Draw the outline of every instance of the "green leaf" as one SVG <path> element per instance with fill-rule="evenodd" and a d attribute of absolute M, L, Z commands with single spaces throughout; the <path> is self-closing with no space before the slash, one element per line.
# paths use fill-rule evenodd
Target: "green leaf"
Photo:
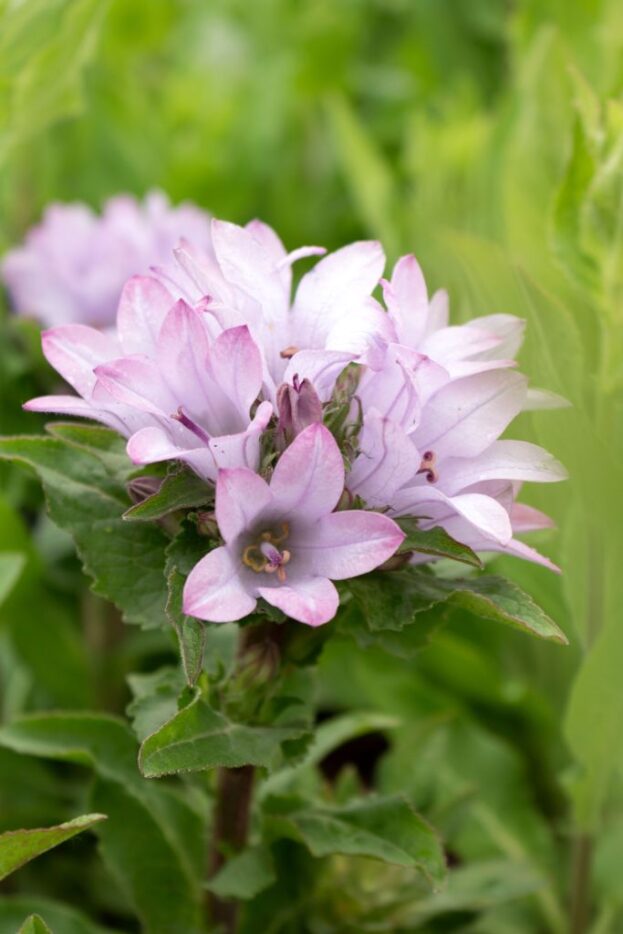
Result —
<path fill-rule="evenodd" d="M 148 674 L 132 673 L 127 679 L 134 698 L 127 708 L 127 714 L 132 720 L 133 729 L 139 741 L 143 740 L 175 715 L 178 709 L 178 699 L 184 687 L 183 677 L 178 668 L 167 667 Z"/>
<path fill-rule="evenodd" d="M 108 454 L 99 455 L 82 445 L 65 443 L 58 438 L 34 437 L 0 439 L 0 457 L 25 463 L 34 468 L 43 482 L 51 518 L 61 527 L 73 535 L 85 570 L 94 579 L 93 590 L 114 602 L 122 611 L 126 622 L 139 624 L 146 628 L 161 626 L 165 623 L 166 585 L 163 573 L 166 536 L 157 526 L 138 523 L 127 523 L 121 518 L 129 498 L 107 460 Z M 112 433 L 80 425 L 82 437 L 109 438 Z"/>
<path fill-rule="evenodd" d="M 9 831 L 0 835 L 0 880 L 21 867 L 34 858 L 64 842 L 79 833 L 106 819 L 106 814 L 87 814 L 62 824 L 46 828 Z"/>
<path fill-rule="evenodd" d="M 40 916 L 36 915 L 31 915 L 24 923 L 17 934 L 53 934 L 53 933 Z"/>
<path fill-rule="evenodd" d="M 449 595 L 448 600 L 451 605 L 467 610 L 480 618 L 503 623 L 540 638 L 564 645 L 568 645 L 568 639 L 554 621 L 515 583 L 497 576 L 484 576 L 473 580 L 437 582 L 444 584 Z"/>
<path fill-rule="evenodd" d="M 503 623 L 550 641 L 567 644 L 567 638 L 553 620 L 517 585 L 501 577 L 483 576 L 470 579 L 443 579 L 411 566 L 395 572 L 377 572 L 348 581 L 341 589 L 351 596 L 340 609 L 336 622 L 340 632 L 353 638 L 363 648 L 378 646 L 390 654 L 409 659 L 413 657 L 427 645 L 433 633 L 448 621 L 452 612 L 466 610 L 481 618 Z"/>
<path fill-rule="evenodd" d="M 125 520 L 134 520 L 149 521 L 159 519 L 177 510 L 193 508 L 205 505 L 214 499 L 214 488 L 201 479 L 191 470 L 176 465 L 165 477 L 158 491 L 143 501 L 127 510 L 124 515 Z"/>
<path fill-rule="evenodd" d="M 423 530 L 418 528 L 416 519 L 403 518 L 396 520 L 401 529 L 406 533 L 406 537 L 399 549 L 398 553 L 413 552 L 421 553 L 442 558 L 446 558 L 467 564 L 481 570 L 484 564 L 471 548 L 456 541 L 441 527 L 436 527 L 429 530 Z"/>
<path fill-rule="evenodd" d="M 446 599 L 446 595 L 435 587 L 437 579 L 423 572 L 414 571 L 412 567 L 396 571 L 377 572 L 351 579 L 343 587 L 350 593 L 358 611 L 370 632 L 378 632 L 387 630 L 400 631 L 414 622 L 418 614 L 430 608 L 439 601 Z"/>
<path fill-rule="evenodd" d="M 217 874 L 208 881 L 206 888 L 211 892 L 221 898 L 246 900 L 251 899 L 274 883 L 276 879 L 276 873 L 272 857 L 269 849 L 262 846 L 257 846 L 245 850 L 229 859 Z"/>
<path fill-rule="evenodd" d="M 283 743 L 301 737 L 307 733 L 307 726 L 251 726 L 235 722 L 208 706 L 199 693 L 194 700 L 157 731 L 142 743 L 138 762 L 144 776 L 151 778 L 179 772 L 196 771 L 222 767 L 235 768 L 247 765 L 270 768 L 279 760 Z"/>
<path fill-rule="evenodd" d="M 417 869 L 423 873 L 434 887 L 439 886 L 445 877 L 445 860 L 440 842 L 435 832 L 413 809 L 406 799 L 400 796 L 370 796 L 341 807 L 313 806 L 297 799 L 273 798 L 267 801 L 265 807 L 265 829 L 270 838 L 288 837 L 305 844 L 314 856 L 321 857 L 336 854 L 373 857 L 391 864 Z"/>
<path fill-rule="evenodd" d="M 45 714 L 22 717 L 0 728 L 0 744 L 20 753 L 90 766 L 96 775 L 90 799 L 91 807 L 108 814 L 109 820 L 97 827 L 102 854 L 108 867 L 133 903 L 148 934 L 168 934 L 172 931 L 200 932 L 201 883 L 204 858 L 204 833 L 202 817 L 180 796 L 168 787 L 143 781 L 136 767 L 137 744 L 125 722 L 109 716 L 81 713 L 77 714 Z"/>

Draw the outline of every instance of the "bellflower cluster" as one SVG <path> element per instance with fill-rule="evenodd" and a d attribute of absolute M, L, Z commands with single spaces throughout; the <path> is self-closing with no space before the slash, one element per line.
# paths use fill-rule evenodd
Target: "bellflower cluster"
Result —
<path fill-rule="evenodd" d="M 528 391 L 526 379 L 514 370 L 514 358 L 522 339 L 523 323 L 510 315 L 490 315 L 458 327 L 449 325 L 447 296 L 441 291 L 429 298 L 421 270 L 412 255 L 399 260 L 389 281 L 382 279 L 384 255 L 378 242 L 357 242 L 326 256 L 320 247 L 304 247 L 288 253 L 273 230 L 257 220 L 244 227 L 213 220 L 209 248 L 183 239 L 175 250 L 176 264 L 154 268 L 151 276 L 135 276 L 123 287 L 114 334 L 81 324 L 65 324 L 43 333 L 45 356 L 77 393 L 33 399 L 26 408 L 97 419 L 127 437 L 129 457 L 138 465 L 180 459 L 215 488 L 215 516 L 223 544 L 209 552 L 188 576 L 184 594 L 185 613 L 214 622 L 238 620 L 252 612 L 260 598 L 309 626 L 328 622 L 338 610 L 338 594 L 332 582 L 366 573 L 388 561 L 405 539 L 396 520 L 408 516 L 424 529 L 441 526 L 454 538 L 478 551 L 504 551 L 553 567 L 550 561 L 516 538 L 516 534 L 550 524 L 544 514 L 515 502 L 523 481 L 550 482 L 564 478 L 564 470 L 546 451 L 525 442 L 498 439 L 522 408 L 552 401 Z M 319 257 L 292 294 L 292 264 L 303 257 Z M 385 307 L 372 296 L 380 284 Z M 431 559 L 414 553 L 412 562 Z"/>
<path fill-rule="evenodd" d="M 117 196 L 107 201 L 100 217 L 84 203 L 53 204 L 48 207 L 40 224 L 29 232 L 23 245 L 8 252 L 0 264 L 0 275 L 7 287 L 16 313 L 37 319 L 47 327 L 81 321 L 101 328 L 113 325 L 122 287 L 131 275 L 149 273 L 151 267 L 170 264 L 173 250 L 182 237 L 189 238 L 203 254 L 210 254 L 210 220 L 208 215 L 192 204 L 172 207 L 163 192 L 151 191 L 141 203 L 129 195 Z"/>

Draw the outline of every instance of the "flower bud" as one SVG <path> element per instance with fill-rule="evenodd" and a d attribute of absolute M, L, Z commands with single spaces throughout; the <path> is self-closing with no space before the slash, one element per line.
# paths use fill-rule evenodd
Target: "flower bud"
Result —
<path fill-rule="evenodd" d="M 307 379 L 300 381 L 295 374 L 292 384 L 283 383 L 277 391 L 277 406 L 279 418 L 278 430 L 282 433 L 287 443 L 289 443 L 308 426 L 315 423 L 322 423 L 323 417 L 322 404 L 311 382 Z"/>

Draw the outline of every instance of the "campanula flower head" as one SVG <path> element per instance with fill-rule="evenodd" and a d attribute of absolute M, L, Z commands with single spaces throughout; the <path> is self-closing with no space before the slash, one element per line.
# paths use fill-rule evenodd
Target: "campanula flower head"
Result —
<path fill-rule="evenodd" d="M 538 446 L 501 437 L 524 408 L 559 404 L 553 396 L 532 392 L 514 363 L 523 335 L 523 322 L 513 316 L 495 313 L 455 327 L 449 323 L 447 295 L 438 291 L 431 298 L 414 256 L 401 257 L 388 280 L 382 279 L 384 255 L 378 242 L 357 242 L 326 256 L 318 246 L 287 251 L 273 229 L 256 220 L 243 227 L 213 219 L 208 249 L 184 239 L 175 251 L 175 262 L 163 263 L 155 256 L 150 276 L 133 276 L 123 288 L 114 328 L 102 330 L 83 323 L 65 324 L 43 332 L 43 350 L 49 361 L 76 393 L 33 399 L 26 408 L 93 418 L 126 436 L 128 454 L 136 465 L 181 460 L 214 488 L 217 544 L 200 560 L 185 581 L 184 612 L 211 622 L 235 621 L 253 613 L 262 600 L 306 625 L 321 625 L 335 616 L 340 598 L 333 582 L 364 574 L 385 564 L 405 538 L 397 523 L 406 518 L 424 531 L 437 527 L 478 552 L 505 552 L 554 568 L 552 563 L 516 536 L 550 524 L 545 515 L 516 501 L 524 482 L 557 482 L 566 475 L 560 463 Z M 293 292 L 292 264 L 301 258 L 313 263 Z M 429 561 L 428 555 L 414 553 L 399 560 Z"/>
<path fill-rule="evenodd" d="M 12 250 L 4 257 L 0 270 L 17 313 L 36 318 L 46 327 L 77 322 L 105 328 L 113 324 L 122 287 L 131 275 L 148 273 L 152 265 L 171 264 L 173 250 L 182 238 L 192 239 L 198 250 L 210 254 L 210 229 L 209 216 L 191 203 L 173 207 L 161 192 L 153 191 L 141 202 L 128 195 L 117 196 L 107 201 L 100 216 L 83 203 L 55 204 L 48 207 L 40 224 L 30 230 L 23 245 Z"/>

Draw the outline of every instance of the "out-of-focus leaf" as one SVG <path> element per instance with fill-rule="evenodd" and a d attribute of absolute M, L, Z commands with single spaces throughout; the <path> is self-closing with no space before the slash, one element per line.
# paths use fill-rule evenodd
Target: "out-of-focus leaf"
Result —
<path fill-rule="evenodd" d="M 40 916 L 36 915 L 31 915 L 24 923 L 17 934 L 53 934 L 53 933 Z"/>
<path fill-rule="evenodd" d="M 483 565 L 480 559 L 471 548 L 456 541 L 439 526 L 426 531 L 417 527 L 417 520 L 411 519 L 398 519 L 397 523 L 407 535 L 397 553 L 412 552 L 430 555 L 435 557 L 451 559 L 481 569 Z"/>
<path fill-rule="evenodd" d="M 385 247 L 392 255 L 397 250 L 395 199 L 395 184 L 393 176 L 371 136 L 359 121 L 348 100 L 341 96 L 334 96 L 326 102 L 339 158 L 344 168 L 344 173 L 364 224 L 371 233 L 382 238 Z"/>
<path fill-rule="evenodd" d="M 81 82 L 82 72 L 93 55 L 102 21 L 109 4 L 98 0 L 76 0 L 72 3 L 53 1 L 47 4 L 37 0 L 25 0 L 2 11 L 0 47 L 0 79 L 4 86 L 0 101 L 0 165 L 17 145 L 25 141 L 61 117 L 78 113 L 82 105 Z"/>
<path fill-rule="evenodd" d="M 546 883 L 543 877 L 535 868 L 508 860 L 500 860 L 474 864 L 454 870 L 448 874 L 448 882 L 445 889 L 420 900 L 405 911 L 400 920 L 403 926 L 414 929 L 433 919 L 452 916 L 461 917 L 466 913 L 482 913 L 493 907 L 536 892 Z"/>
<path fill-rule="evenodd" d="M 329 719 L 319 724 L 314 733 L 314 738 L 301 762 L 284 768 L 271 775 L 262 783 L 259 793 L 261 797 L 283 792 L 284 788 L 288 788 L 306 771 L 315 766 L 332 751 L 344 743 L 371 732 L 395 729 L 399 723 L 397 718 L 380 713 L 364 711 L 355 711 Z"/>
<path fill-rule="evenodd" d="M 266 834 L 273 838 L 288 837 L 305 844 L 313 855 L 319 857 L 337 853 L 373 857 L 386 862 L 421 870 L 435 888 L 440 885 L 445 876 L 445 860 L 440 842 L 434 831 L 413 809 L 406 799 L 399 796 L 385 797 L 370 796 L 341 807 L 317 806 L 297 799 L 285 798 L 274 798 L 266 800 L 264 819 Z"/>
<path fill-rule="evenodd" d="M 137 745 L 128 727 L 121 720 L 103 715 L 83 713 L 35 715 L 20 718 L 0 729 L 0 744 L 21 753 L 83 764 L 92 768 L 98 776 L 91 793 L 90 805 L 108 814 L 109 820 L 98 826 L 97 832 L 105 861 L 133 902 L 146 930 L 152 934 L 166 934 L 179 930 L 194 934 L 200 930 L 200 889 L 203 860 L 203 835 L 201 819 L 191 807 L 169 789 L 143 780 L 136 768 Z"/>
<path fill-rule="evenodd" d="M 105 463 L 107 452 L 103 458 L 77 445 L 64 443 L 57 438 L 22 437 L 0 440 L 0 458 L 15 460 L 27 464 L 35 469 L 43 482 L 51 517 L 59 526 L 73 535 L 86 572 L 94 579 L 93 591 L 110 599 L 120 607 L 127 622 L 138 623 L 147 628 L 161 626 L 164 620 L 166 589 L 163 572 L 166 537 L 156 526 L 124 522 L 121 515 L 127 505 L 127 497 L 123 489 L 110 473 Z"/>
<path fill-rule="evenodd" d="M 167 667 L 148 674 L 132 674 L 128 676 L 128 682 L 134 696 L 133 701 L 128 705 L 127 712 L 132 721 L 133 729 L 140 743 L 174 716 L 178 709 L 178 699 L 184 686 L 183 678 L 179 668 Z"/>
<path fill-rule="evenodd" d="M 4 934 L 13 934 L 20 929 L 25 917 L 35 915 L 45 920 L 53 934 L 117 934 L 111 929 L 100 926 L 76 909 L 57 901 L 38 896 L 4 895 L 0 901 L 0 931 Z"/>
<path fill-rule="evenodd" d="M 582 247 L 581 210 L 595 172 L 594 160 L 581 122 L 576 119 L 572 152 L 567 169 L 555 201 L 552 217 L 552 239 L 555 252 L 565 272 L 573 282 L 593 293 L 598 285 L 596 264 L 591 256 Z"/>
<path fill-rule="evenodd" d="M 26 557 L 23 553 L 17 552 L 2 552 L 0 555 L 0 604 L 8 596 L 19 577 L 26 563 Z"/>
<path fill-rule="evenodd" d="M 0 880 L 36 857 L 100 822 L 106 819 L 106 815 L 100 814 L 87 814 L 62 824 L 53 827 L 23 830 L 8 831 L 0 836 Z"/>
<path fill-rule="evenodd" d="M 248 765 L 270 768 L 278 761 L 283 742 L 303 737 L 309 730 L 305 725 L 252 726 L 233 722 L 221 713 L 210 708 L 199 693 L 192 702 L 178 713 L 155 733 L 144 740 L 140 751 L 139 764 L 144 776 L 151 778 L 178 772 L 212 769 L 219 767 L 235 768 Z"/>
<path fill-rule="evenodd" d="M 276 881 L 276 874 L 270 851 L 267 847 L 257 846 L 245 850 L 229 859 L 222 868 L 206 885 L 207 889 L 221 898 L 227 898 L 247 900 L 251 899 Z"/>

